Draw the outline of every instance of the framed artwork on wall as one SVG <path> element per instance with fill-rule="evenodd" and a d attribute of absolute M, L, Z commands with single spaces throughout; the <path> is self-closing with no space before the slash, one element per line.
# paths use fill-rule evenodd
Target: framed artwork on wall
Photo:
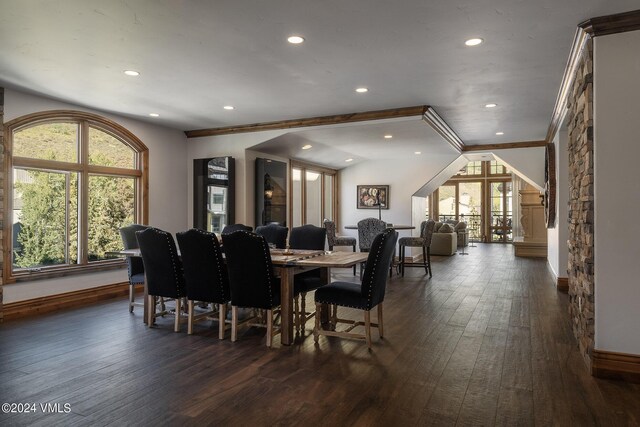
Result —
<path fill-rule="evenodd" d="M 357 185 L 357 209 L 389 209 L 389 185 Z"/>

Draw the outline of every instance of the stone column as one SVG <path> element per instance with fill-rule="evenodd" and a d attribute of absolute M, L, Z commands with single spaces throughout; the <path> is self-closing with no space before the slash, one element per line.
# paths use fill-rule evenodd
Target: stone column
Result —
<path fill-rule="evenodd" d="M 593 122 L 593 44 L 590 38 L 586 44 L 581 57 L 573 85 L 568 96 L 568 128 L 569 138 L 568 145 L 569 165 L 568 258 L 569 292 L 570 301 L 569 310 L 574 334 L 578 342 L 581 353 L 588 366 L 591 366 L 591 356 L 594 346 L 594 284 L 594 182 L 593 169 L 594 165 Z"/>

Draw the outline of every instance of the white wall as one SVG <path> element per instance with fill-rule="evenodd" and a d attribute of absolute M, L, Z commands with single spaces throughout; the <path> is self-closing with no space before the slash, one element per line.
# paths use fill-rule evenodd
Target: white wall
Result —
<path fill-rule="evenodd" d="M 517 174 L 526 181 L 535 187 L 539 190 L 544 189 L 544 165 L 545 151 L 544 147 L 532 147 L 528 148 L 508 149 L 497 150 L 493 152 L 494 156 L 505 163 Z"/>
<path fill-rule="evenodd" d="M 563 129 L 559 131 L 554 140 L 556 156 L 556 215 L 555 228 L 548 229 L 547 237 L 548 245 L 548 262 L 556 278 L 561 277 L 568 277 L 567 269 L 568 261 L 568 248 L 567 244 L 568 234 L 568 202 L 569 198 L 568 167 L 568 132 L 564 126 Z"/>
<path fill-rule="evenodd" d="M 404 161 L 372 161 L 360 163 L 341 170 L 340 177 L 340 204 L 339 208 L 340 218 L 339 224 L 340 228 L 339 234 L 357 237 L 357 230 L 344 230 L 344 225 L 355 225 L 359 220 L 369 217 L 378 217 L 378 210 L 356 209 L 356 185 L 390 185 L 389 204 L 389 210 L 382 209 L 382 220 L 396 224 L 412 224 L 412 195 L 444 168 L 458 157 L 457 153 L 437 155 L 424 155 L 416 156 Z M 410 236 L 410 231 L 403 231 L 400 236 Z"/>
<path fill-rule="evenodd" d="M 119 116 L 8 89 L 5 89 L 4 121 L 6 122 L 30 113 L 60 109 L 86 111 L 102 115 L 125 127 L 139 138 L 149 149 L 149 224 L 173 233 L 185 230 L 187 226 L 186 208 L 187 196 L 185 192 L 187 176 L 186 163 L 186 138 L 182 131 L 163 127 L 125 117 Z M 126 269 L 113 271 L 72 276 L 61 278 L 20 282 L 4 286 L 4 303 L 7 303 L 121 282 L 127 280 Z"/>
<path fill-rule="evenodd" d="M 640 265 L 638 246 L 640 239 L 640 228 L 636 215 L 640 210 L 640 180 L 638 176 L 638 164 L 640 158 L 640 38 L 640 30 L 594 38 L 594 113 L 595 251 L 595 349 L 640 355 Z"/>

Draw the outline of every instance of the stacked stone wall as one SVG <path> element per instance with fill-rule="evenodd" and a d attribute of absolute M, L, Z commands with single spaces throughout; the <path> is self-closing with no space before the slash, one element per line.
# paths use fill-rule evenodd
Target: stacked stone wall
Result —
<path fill-rule="evenodd" d="M 568 151 L 569 172 L 568 253 L 569 295 L 570 299 L 569 310 L 574 334 L 586 363 L 590 366 L 591 354 L 594 347 L 594 216 L 594 178 L 593 109 L 593 41 L 589 39 L 584 48 L 568 100 L 568 132 L 569 136 Z"/>

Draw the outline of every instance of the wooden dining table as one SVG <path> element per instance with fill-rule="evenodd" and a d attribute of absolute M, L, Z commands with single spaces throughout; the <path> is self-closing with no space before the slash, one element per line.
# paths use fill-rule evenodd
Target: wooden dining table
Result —
<path fill-rule="evenodd" d="M 296 274 L 313 269 L 321 269 L 322 278 L 328 285 L 331 280 L 331 268 L 348 268 L 366 261 L 368 254 L 361 252 L 331 251 L 299 250 L 292 250 L 287 253 L 281 249 L 271 249 L 272 263 L 280 277 L 281 291 L 281 344 L 286 345 L 292 345 L 294 336 L 294 306 L 293 302 L 294 292 L 294 278 Z M 139 248 L 110 252 L 108 255 L 126 257 L 141 257 Z M 147 324 L 148 304 L 148 289 L 145 275 L 144 292 L 144 311 L 143 322 Z"/>

